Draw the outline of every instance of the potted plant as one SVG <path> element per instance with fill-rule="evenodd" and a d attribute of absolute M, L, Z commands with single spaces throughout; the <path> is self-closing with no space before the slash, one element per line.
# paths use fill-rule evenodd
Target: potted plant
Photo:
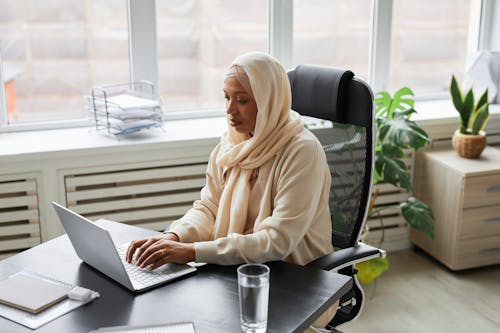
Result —
<path fill-rule="evenodd" d="M 454 75 L 452 75 L 450 91 L 454 107 L 458 112 L 460 116 L 460 126 L 455 132 L 452 137 L 452 145 L 459 156 L 467 158 L 479 158 L 486 145 L 486 135 L 483 130 L 489 118 L 489 113 L 488 90 L 486 89 L 475 105 L 474 94 L 471 87 L 464 96 L 461 90 Z"/>
<path fill-rule="evenodd" d="M 403 159 L 405 154 L 403 150 L 417 150 L 427 145 L 430 141 L 426 132 L 410 119 L 413 114 L 415 114 L 413 92 L 408 87 L 404 87 L 395 92 L 393 96 L 384 91 L 377 93 L 375 97 L 375 113 L 378 130 L 376 139 L 374 184 L 384 181 L 398 187 L 411 191 L 412 189 L 411 173 Z M 410 226 L 421 231 L 430 237 L 434 239 L 434 218 L 431 207 L 414 197 L 409 197 L 407 201 L 401 202 L 399 206 L 403 216 Z M 365 284 L 370 282 L 389 268 L 387 258 L 382 259 L 376 258 L 358 265 L 358 279 Z M 375 207 L 377 192 L 372 195 L 370 209 L 368 215 L 372 217 L 381 217 L 380 212 L 391 207 L 387 206 Z"/>

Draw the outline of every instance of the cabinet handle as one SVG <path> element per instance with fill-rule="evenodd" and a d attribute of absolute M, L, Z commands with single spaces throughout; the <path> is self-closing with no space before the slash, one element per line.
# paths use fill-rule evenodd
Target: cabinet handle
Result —
<path fill-rule="evenodd" d="M 479 253 L 485 255 L 495 255 L 500 254 L 500 247 L 495 247 L 497 248 L 491 248 L 480 250 Z"/>
<path fill-rule="evenodd" d="M 500 224 L 500 217 L 496 217 L 498 218 L 490 218 L 483 220 L 483 223 L 488 224 Z"/>
<path fill-rule="evenodd" d="M 498 185 L 494 186 L 492 186 L 487 189 L 487 192 L 500 192 L 500 186 Z"/>

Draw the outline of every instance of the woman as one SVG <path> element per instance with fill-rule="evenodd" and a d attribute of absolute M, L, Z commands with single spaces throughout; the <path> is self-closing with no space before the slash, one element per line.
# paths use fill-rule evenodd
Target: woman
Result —
<path fill-rule="evenodd" d="M 126 260 L 130 263 L 137 250 L 136 265 L 153 269 L 170 262 L 183 263 L 192 261 L 231 265 L 247 262 L 262 262 L 282 260 L 302 265 L 333 251 L 331 240 L 332 231 L 328 201 L 331 179 L 324 152 L 316 137 L 304 127 L 299 115 L 291 109 L 291 95 L 290 86 L 286 72 L 276 60 L 267 54 L 253 52 L 237 57 L 231 66 L 224 83 L 228 129 L 211 154 L 206 173 L 206 184 L 201 193 L 201 197 L 183 217 L 173 223 L 163 236 L 136 240 L 129 247 Z"/>

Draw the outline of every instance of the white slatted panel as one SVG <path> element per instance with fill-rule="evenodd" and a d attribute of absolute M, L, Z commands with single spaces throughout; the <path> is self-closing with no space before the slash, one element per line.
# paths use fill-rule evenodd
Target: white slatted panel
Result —
<path fill-rule="evenodd" d="M 373 245 L 382 248 L 387 251 L 394 251 L 411 247 L 411 243 L 409 239 L 409 227 L 407 223 L 402 226 L 395 227 L 393 228 L 389 228 L 371 231 L 368 236 L 368 243 Z"/>
<path fill-rule="evenodd" d="M 367 225 L 369 229 L 368 238 L 368 242 L 389 251 L 407 248 L 410 246 L 409 237 L 409 227 L 406 221 L 402 215 L 399 206 L 400 202 L 407 200 L 410 195 L 406 190 L 396 187 L 388 183 L 381 182 L 373 186 L 372 191 L 373 193 L 378 190 L 378 194 L 375 203 L 375 208 L 384 208 L 380 213 L 380 217 L 374 216 L 368 218 Z M 412 164 L 412 156 L 411 152 L 407 152 L 404 161 L 409 168 L 411 174 Z"/>
<path fill-rule="evenodd" d="M 37 188 L 37 183 L 35 178 L 10 179 L 0 181 L 0 258 L 5 258 L 16 253 L 41 243 L 38 205 Z"/>
<path fill-rule="evenodd" d="M 156 230 L 163 230 L 170 223 L 184 214 L 200 196 L 200 191 L 205 183 L 206 162 L 184 165 L 163 166 L 139 169 L 123 170 L 109 170 L 101 172 L 74 174 L 65 176 L 66 197 L 67 206 L 71 209 L 94 221 L 103 218 Z"/>

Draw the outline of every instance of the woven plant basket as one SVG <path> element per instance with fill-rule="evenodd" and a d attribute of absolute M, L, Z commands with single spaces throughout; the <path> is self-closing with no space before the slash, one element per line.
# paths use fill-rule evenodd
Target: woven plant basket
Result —
<path fill-rule="evenodd" d="M 479 158 L 482 152 L 486 146 L 487 141 L 485 132 L 481 131 L 479 135 L 474 135 L 462 134 L 458 130 L 453 134 L 452 141 L 452 145 L 454 149 L 460 157 L 475 159 L 473 158 Z"/>

